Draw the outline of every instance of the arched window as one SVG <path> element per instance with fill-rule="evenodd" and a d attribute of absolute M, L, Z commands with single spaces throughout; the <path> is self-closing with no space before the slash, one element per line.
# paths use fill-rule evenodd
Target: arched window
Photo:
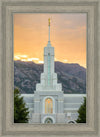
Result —
<path fill-rule="evenodd" d="M 70 121 L 67 123 L 77 123 L 74 121 Z"/>
<path fill-rule="evenodd" d="M 50 114 L 53 113 L 53 102 L 51 98 L 47 98 L 45 101 L 45 112 L 46 114 Z"/>
<path fill-rule="evenodd" d="M 49 123 L 47 124 L 53 123 L 53 120 L 51 118 L 47 118 L 45 121 L 45 123 Z"/>

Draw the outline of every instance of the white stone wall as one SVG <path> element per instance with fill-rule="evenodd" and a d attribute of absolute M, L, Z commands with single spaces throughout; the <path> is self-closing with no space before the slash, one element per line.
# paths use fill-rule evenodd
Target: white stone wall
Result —
<path fill-rule="evenodd" d="M 69 121 L 74 121 L 75 123 L 76 118 L 77 120 L 78 115 L 77 111 L 82 103 L 83 103 L 84 97 L 86 97 L 86 94 L 65 94 L 63 95 L 64 99 L 64 111 L 63 115 L 64 113 L 63 117 L 65 118 L 64 121 L 66 123 L 71 122 Z M 35 113 L 34 115 L 34 94 L 21 94 L 22 97 L 23 95 L 24 100 L 29 108 L 30 112 L 30 123 L 40 123 L 42 118 L 43 117 L 47 116 L 47 114 L 39 113 Z M 58 113 L 57 102 L 58 97 L 57 96 L 58 94 L 56 94 L 52 92 L 52 94 L 51 95 L 54 97 L 55 101 L 55 114 L 51 115 L 52 117 L 56 118 L 56 119 L 56 123 L 58 121 L 59 124 L 59 120 L 57 120 L 58 119 L 62 120 L 61 119 L 60 117 L 62 117 L 62 113 Z M 44 105 L 41 103 L 46 94 L 46 92 L 43 92 L 40 94 L 41 98 L 40 96 L 40 113 L 43 109 L 42 106 Z M 48 96 L 50 96 L 50 94 L 51 92 L 48 92 Z M 59 98 L 61 95 L 59 94 Z M 62 107 L 59 108 L 62 109 Z M 43 95 L 42 97 L 41 95 Z M 38 99 L 38 96 L 37 97 Z"/>

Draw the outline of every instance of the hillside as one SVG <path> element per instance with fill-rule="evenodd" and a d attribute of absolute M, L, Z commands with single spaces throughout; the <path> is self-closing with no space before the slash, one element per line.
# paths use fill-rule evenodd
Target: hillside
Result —
<path fill-rule="evenodd" d="M 58 83 L 62 83 L 62 86 L 64 93 L 82 93 L 86 93 L 86 69 L 77 64 L 71 64 L 59 62 L 55 62 L 55 72 L 57 73 L 58 77 Z M 43 71 L 43 65 L 41 64 L 35 64 L 34 62 L 30 62 L 14 61 L 14 85 L 20 89 L 21 93 L 25 93 L 29 94 L 30 93 L 34 93 L 35 87 L 36 87 L 36 83 L 39 83 L 40 81 L 40 75 Z"/>

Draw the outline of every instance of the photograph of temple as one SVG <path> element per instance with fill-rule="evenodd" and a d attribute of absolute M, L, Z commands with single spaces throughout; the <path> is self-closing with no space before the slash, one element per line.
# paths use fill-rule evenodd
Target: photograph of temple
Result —
<path fill-rule="evenodd" d="M 86 34 L 87 14 L 83 13 L 62 13 L 64 14 L 58 13 L 59 14 L 53 13 L 27 13 L 29 14 L 21 13 L 17 13 L 13 15 L 13 20 L 14 26 L 13 24 L 14 44 L 14 123 L 42 124 L 67 124 L 71 123 L 75 124 L 80 123 L 86 123 L 86 96 L 87 98 L 86 89 L 86 72 L 87 68 L 86 63 Z"/>

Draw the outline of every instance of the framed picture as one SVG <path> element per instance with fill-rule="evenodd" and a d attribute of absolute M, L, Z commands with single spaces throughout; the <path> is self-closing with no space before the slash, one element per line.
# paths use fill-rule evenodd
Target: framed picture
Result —
<path fill-rule="evenodd" d="M 84 136 L 88 135 L 89 136 L 93 135 L 95 137 L 99 137 L 99 107 L 98 109 L 99 96 L 99 37 L 98 31 L 99 27 L 99 15 L 98 10 L 100 5 L 99 1 L 89 1 L 85 2 L 81 1 L 76 2 L 74 1 L 42 1 L 15 1 L 17 0 L 9 1 L 3 0 L 1 3 L 1 48 L 1 59 L 2 61 L 0 65 L 1 69 L 1 88 L 0 92 L 1 108 L 0 113 L 1 117 L 1 136 L 12 135 L 19 136 L 43 136 L 81 136 L 81 134 Z"/>
<path fill-rule="evenodd" d="M 39 123 L 50 123 L 54 124 L 59 123 L 74 123 L 78 122 L 82 123 L 86 123 L 86 102 L 84 102 L 84 98 L 86 101 L 86 37 L 87 13 L 64 13 L 54 13 L 49 14 L 45 13 L 37 14 L 31 13 L 23 14 L 17 13 L 19 14 L 13 14 L 14 50 L 14 94 L 14 122 L 17 123 Z M 19 94 L 23 97 L 23 102 L 20 103 L 20 97 L 16 96 Z M 84 113 L 82 114 L 81 106 L 82 108 L 84 103 Z M 79 107 L 80 109 L 79 115 L 78 117 L 78 113 Z M 26 109 L 23 113 L 22 109 Z M 54 44 L 58 45 L 53 47 Z M 24 101 L 25 105 L 24 107 L 23 104 Z M 77 118 L 81 116 L 83 118 Z M 46 45 L 44 47 L 41 45 Z"/>

